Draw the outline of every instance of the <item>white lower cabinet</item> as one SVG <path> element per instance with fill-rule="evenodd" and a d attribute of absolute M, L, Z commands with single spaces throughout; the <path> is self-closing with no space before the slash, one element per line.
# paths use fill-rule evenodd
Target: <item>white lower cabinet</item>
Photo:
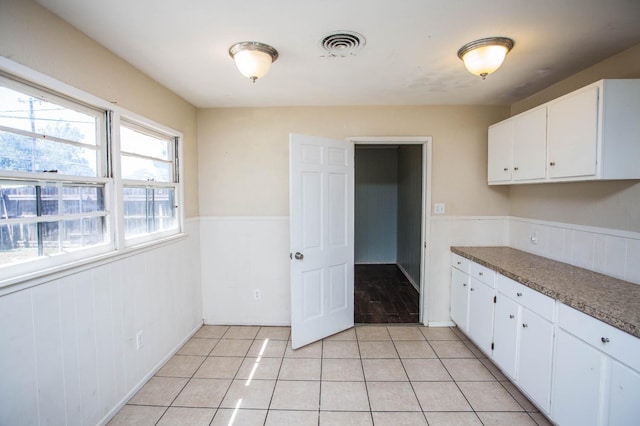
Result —
<path fill-rule="evenodd" d="M 555 360 L 553 382 L 552 419 L 560 425 L 582 425 L 586 426 L 598 424 L 598 409 L 600 396 L 601 353 L 577 338 L 560 329 L 555 335 Z"/>
<path fill-rule="evenodd" d="M 468 274 L 456 268 L 452 268 L 451 295 L 451 301 L 450 314 L 451 318 L 462 331 L 467 332 L 468 330 L 468 314 L 469 292 L 469 286 L 470 278 Z"/>
<path fill-rule="evenodd" d="M 452 266 L 451 318 L 482 351 L 486 353 L 511 381 L 558 426 L 635 426 L 640 425 L 640 339 L 561 303 L 483 266 L 454 255 Z"/>
<path fill-rule="evenodd" d="M 519 305 L 499 292 L 496 298 L 494 328 L 494 346 L 492 358 L 506 376 L 512 380 L 516 379 L 516 358 L 518 346 L 518 321 Z"/>
<path fill-rule="evenodd" d="M 640 423 L 640 373 L 629 368 L 616 361 L 611 361 L 611 365 L 610 384 L 608 388 L 608 409 L 605 411 L 606 415 L 606 424 L 611 425 L 636 425 Z M 640 354 L 635 355 L 640 356 Z"/>
<path fill-rule="evenodd" d="M 468 335 L 481 350 L 487 354 L 491 354 L 492 349 L 493 333 L 494 299 L 495 292 L 493 288 L 486 284 L 472 277 L 470 284 L 468 319 Z"/>
<path fill-rule="evenodd" d="M 522 308 L 520 326 L 520 336 L 517 375 L 516 381 L 523 391 L 547 414 L 549 413 L 552 369 L 553 329 L 553 324 L 525 308 Z"/>
<path fill-rule="evenodd" d="M 553 394 L 551 418 L 560 425 L 595 425 L 628 426 L 640 424 L 640 374 L 638 370 L 640 363 L 640 339 L 634 337 L 560 303 L 558 311 L 558 326 L 555 339 L 555 360 L 552 393 Z"/>
<path fill-rule="evenodd" d="M 554 300 L 538 293 L 502 275 L 498 275 L 496 279 L 497 292 L 495 308 L 493 360 L 510 379 L 521 388 L 534 403 L 545 413 L 549 414 L 551 382 L 553 338 L 554 333 L 552 321 Z M 540 312 L 544 317 L 534 312 Z"/>

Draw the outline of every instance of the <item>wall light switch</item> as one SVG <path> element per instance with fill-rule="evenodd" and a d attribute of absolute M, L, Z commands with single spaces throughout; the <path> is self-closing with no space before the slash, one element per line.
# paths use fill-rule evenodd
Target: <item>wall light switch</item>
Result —
<path fill-rule="evenodd" d="M 445 204 L 443 203 L 435 203 L 434 206 L 434 214 L 445 214 Z"/>

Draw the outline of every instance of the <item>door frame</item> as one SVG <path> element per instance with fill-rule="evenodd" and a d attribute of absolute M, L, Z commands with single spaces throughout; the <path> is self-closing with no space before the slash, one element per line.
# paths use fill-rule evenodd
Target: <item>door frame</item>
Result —
<path fill-rule="evenodd" d="M 347 137 L 347 140 L 352 142 L 356 145 L 422 145 L 422 174 L 423 178 L 422 187 L 422 225 L 420 280 L 420 311 L 419 322 L 427 326 L 428 322 L 424 320 L 428 318 L 428 303 L 426 303 L 429 299 L 430 282 L 426 273 L 430 258 L 430 233 L 431 211 L 432 163 L 432 136 L 404 136 L 394 137 L 390 136 L 370 137 L 364 137 Z M 354 192 L 355 190 L 355 179 L 354 181 Z"/>

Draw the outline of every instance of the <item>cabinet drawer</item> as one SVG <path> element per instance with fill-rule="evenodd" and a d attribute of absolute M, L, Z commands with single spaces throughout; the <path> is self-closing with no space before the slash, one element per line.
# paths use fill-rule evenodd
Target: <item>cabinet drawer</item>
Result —
<path fill-rule="evenodd" d="M 451 253 L 452 257 L 451 258 L 451 266 L 456 268 L 467 274 L 469 274 L 469 269 L 471 261 L 468 259 L 454 253 Z"/>
<path fill-rule="evenodd" d="M 491 288 L 495 288 L 495 280 L 496 272 L 486 267 L 481 265 L 474 262 L 470 262 L 471 276 L 484 283 L 489 285 Z"/>
<path fill-rule="evenodd" d="M 637 371 L 640 371 L 640 338 L 633 336 L 581 312 L 562 304 L 558 304 L 558 326 L 615 359 Z"/>
<path fill-rule="evenodd" d="M 547 320 L 552 321 L 555 303 L 555 300 L 500 274 L 497 274 L 496 281 L 496 287 L 499 292 L 532 311 Z"/>

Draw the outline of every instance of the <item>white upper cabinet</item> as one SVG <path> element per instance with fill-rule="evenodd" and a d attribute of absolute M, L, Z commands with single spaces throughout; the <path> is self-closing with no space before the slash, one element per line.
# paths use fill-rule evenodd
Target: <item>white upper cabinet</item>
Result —
<path fill-rule="evenodd" d="M 586 89 L 570 95 L 550 104 L 548 108 L 547 124 L 548 128 L 548 151 L 549 165 L 548 174 L 551 179 L 566 178 L 596 175 L 597 153 L 598 94 L 599 86 L 591 86 Z"/>
<path fill-rule="evenodd" d="M 488 156 L 488 184 L 505 184 L 616 179 L 640 179 L 640 108 L 640 79 L 624 80 L 602 80 L 492 126 L 489 129 Z"/>
<path fill-rule="evenodd" d="M 539 107 L 489 127 L 488 150 L 488 182 L 492 184 L 502 184 L 518 182 L 537 182 L 544 181 L 546 168 L 546 126 L 547 114 L 546 107 Z"/>
<path fill-rule="evenodd" d="M 489 127 L 488 134 L 488 179 L 489 183 L 509 183 L 512 179 L 512 156 L 513 134 L 513 120 L 509 119 Z"/>
<path fill-rule="evenodd" d="M 539 107 L 514 117 L 513 164 L 513 181 L 540 181 L 545 178 L 546 164 L 546 129 L 547 111 L 545 107 Z"/>

